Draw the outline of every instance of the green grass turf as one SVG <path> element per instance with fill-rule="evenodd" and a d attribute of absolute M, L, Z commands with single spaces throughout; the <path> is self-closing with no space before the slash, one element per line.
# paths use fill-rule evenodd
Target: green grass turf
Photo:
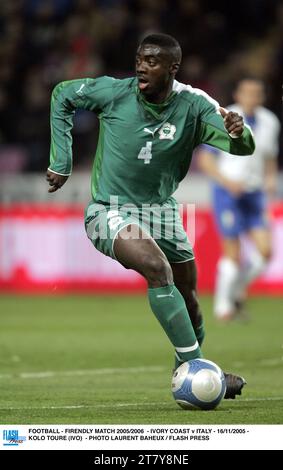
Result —
<path fill-rule="evenodd" d="M 215 411 L 183 411 L 175 404 L 170 391 L 171 372 L 173 361 L 173 354 L 170 344 L 150 310 L 145 297 L 18 297 L 1 296 L 0 301 L 1 328 L 0 333 L 0 422 L 24 424 L 64 423 L 147 424 L 209 424 L 258 423 L 283 424 L 283 321 L 282 298 L 253 298 L 248 301 L 252 320 L 247 324 L 234 323 L 227 325 L 217 325 L 211 315 L 212 300 L 208 297 L 201 297 L 201 305 L 205 314 L 207 335 L 203 350 L 204 356 L 216 362 L 225 370 L 243 375 L 248 383 L 242 396 L 234 400 L 224 400 Z"/>

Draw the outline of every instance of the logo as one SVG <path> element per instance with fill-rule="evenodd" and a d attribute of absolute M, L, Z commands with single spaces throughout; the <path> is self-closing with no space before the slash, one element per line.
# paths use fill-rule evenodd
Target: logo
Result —
<path fill-rule="evenodd" d="M 118 210 L 110 210 L 107 215 L 107 219 L 111 219 L 108 221 L 108 225 L 111 230 L 115 230 L 123 221 L 123 217 L 119 216 L 119 214 Z"/>
<path fill-rule="evenodd" d="M 83 93 L 83 91 L 82 91 L 85 86 L 85 84 L 82 84 L 78 90 L 76 92 L 78 95 L 82 95 Z"/>
<path fill-rule="evenodd" d="M 14 430 L 8 429 L 10 430 L 3 430 L 3 446 L 17 446 L 27 440 L 25 436 L 19 436 L 19 432 L 18 430 Z"/>
<path fill-rule="evenodd" d="M 159 129 L 157 128 L 156 127 L 153 131 L 147 128 L 144 128 L 144 132 L 151 134 L 154 139 L 155 132 Z"/>
<path fill-rule="evenodd" d="M 173 292 L 174 290 L 173 288 L 172 291 L 168 294 L 158 294 L 157 297 L 158 298 L 170 297 L 174 298 Z"/>
<path fill-rule="evenodd" d="M 164 140 L 164 139 L 173 140 L 176 130 L 176 126 L 167 122 L 161 127 L 161 128 L 159 131 L 159 139 Z"/>

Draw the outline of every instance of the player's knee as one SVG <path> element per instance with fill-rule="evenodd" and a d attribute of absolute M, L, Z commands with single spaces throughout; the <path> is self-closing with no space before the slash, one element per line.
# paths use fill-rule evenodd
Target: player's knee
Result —
<path fill-rule="evenodd" d="M 164 286 L 173 283 L 173 274 L 170 265 L 165 257 L 159 256 L 151 256 L 147 254 L 143 256 L 142 261 L 143 269 L 143 273 L 147 280 L 150 286 L 155 287 Z"/>

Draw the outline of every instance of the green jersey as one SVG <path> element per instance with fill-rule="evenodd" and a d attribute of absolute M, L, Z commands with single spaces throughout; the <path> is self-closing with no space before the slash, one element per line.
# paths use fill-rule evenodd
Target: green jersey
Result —
<path fill-rule="evenodd" d="M 51 101 L 51 143 L 50 170 L 61 175 L 70 175 L 72 170 L 72 138 L 71 133 L 73 118 L 76 109 L 81 108 L 92 111 L 97 115 L 100 121 L 100 130 L 98 144 L 93 167 L 91 189 L 93 201 L 108 204 L 111 196 L 118 196 L 119 205 L 130 203 L 140 206 L 144 204 L 163 203 L 170 197 L 186 174 L 189 168 L 193 151 L 199 144 L 206 143 L 232 154 L 243 155 L 253 154 L 255 146 L 250 130 L 246 127 L 241 137 L 233 138 L 228 134 L 224 126 L 223 119 L 218 111 L 219 105 L 205 93 L 188 85 L 174 81 L 172 93 L 163 104 L 153 104 L 146 101 L 138 89 L 136 77 L 121 80 L 108 77 L 101 77 L 96 79 L 89 78 L 62 82 L 55 87 Z"/>

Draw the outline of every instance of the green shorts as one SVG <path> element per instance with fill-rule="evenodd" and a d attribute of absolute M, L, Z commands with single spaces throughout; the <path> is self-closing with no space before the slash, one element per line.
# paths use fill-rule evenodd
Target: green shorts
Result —
<path fill-rule="evenodd" d="M 166 256 L 169 262 L 176 263 L 180 263 L 194 259 L 194 255 L 193 250 L 183 226 L 180 216 L 177 203 L 174 198 L 169 198 L 166 202 L 161 205 L 142 205 L 140 208 L 129 204 L 121 206 L 116 206 L 98 203 L 90 203 L 85 212 L 85 227 L 88 237 L 99 251 L 106 255 L 116 259 L 113 247 L 115 239 L 120 231 L 125 227 L 132 224 L 137 225 L 142 229 L 145 238 L 152 237 Z M 130 226 L 128 231 L 123 234 L 123 238 L 132 237 Z"/>

